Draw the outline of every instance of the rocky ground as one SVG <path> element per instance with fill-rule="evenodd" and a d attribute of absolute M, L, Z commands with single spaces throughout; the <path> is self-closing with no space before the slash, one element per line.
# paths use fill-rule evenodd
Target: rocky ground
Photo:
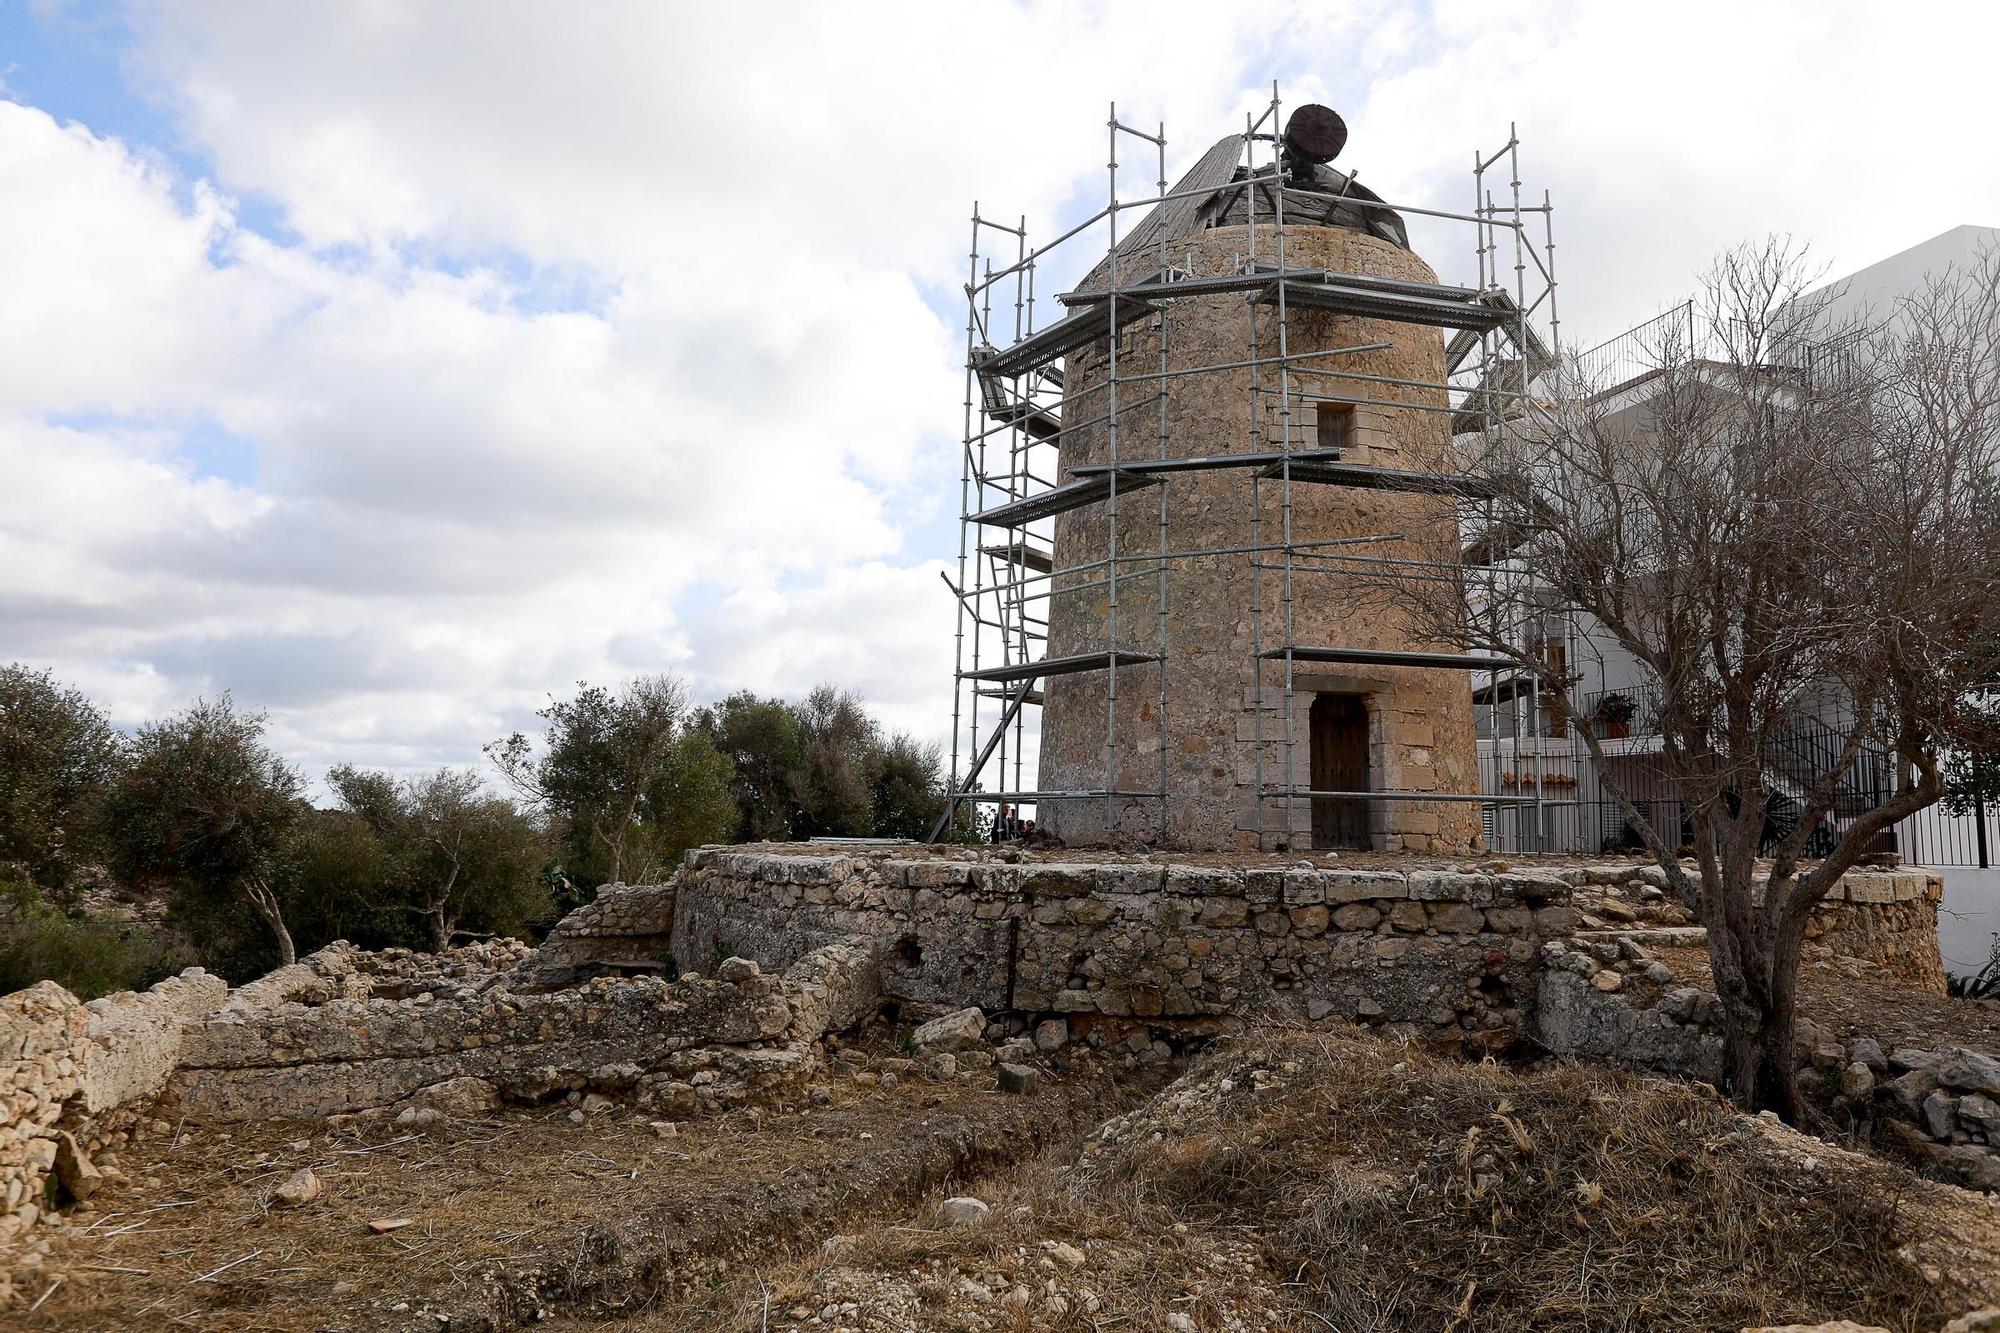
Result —
<path fill-rule="evenodd" d="M 602 1324 L 661 1330 L 1106 1330 L 1727 1328 L 1837 1318 L 1929 1333 L 1971 1306 L 2000 1301 L 2000 1204 L 1733 1112 L 1702 1088 L 1604 1071 L 1469 1064 L 1350 1030 L 1265 1031 L 1219 1042 L 1167 1087 L 1171 1064 L 1146 1064 L 1013 1038 L 997 1068 L 974 1023 L 953 1032 L 884 1032 L 835 1052 L 826 1077 L 799 1106 L 672 1123 L 595 1097 L 402 1125 L 390 1120 L 181 1129 L 131 1146 L 111 1183 L 56 1231 L 13 1316 L 20 1328 L 423 1329 Z"/>

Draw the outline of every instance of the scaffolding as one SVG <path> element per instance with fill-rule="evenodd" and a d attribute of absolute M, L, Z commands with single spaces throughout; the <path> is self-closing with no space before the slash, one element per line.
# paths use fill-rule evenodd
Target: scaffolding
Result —
<path fill-rule="evenodd" d="M 1275 84 L 1269 104 L 1168 189 L 1166 132 L 1126 125 L 1110 107 L 1105 205 L 1040 245 L 1031 245 L 1027 218 L 1010 224 L 973 210 L 967 277 L 960 536 L 955 578 L 944 578 L 956 602 L 950 798 L 933 840 L 953 828 L 961 804 L 1104 802 L 1104 829 L 1118 828 L 1120 803 L 1153 803 L 1160 841 L 1167 837 L 1171 564 L 1240 557 L 1249 575 L 1252 687 L 1279 691 L 1283 733 L 1267 736 L 1261 704 L 1252 738 L 1258 847 L 1290 846 L 1298 801 L 1479 801 L 1486 836 L 1531 840 L 1563 793 L 1544 781 L 1543 683 L 1511 659 L 1463 652 L 1405 652 L 1298 640 L 1298 599 L 1337 596 L 1340 578 L 1468 579 L 1479 615 L 1511 618 L 1508 634 L 1525 642 L 1548 627 L 1520 616 L 1521 571 L 1508 561 L 1494 500 L 1455 475 L 1356 464 L 1306 434 L 1318 402 L 1445 413 L 1453 449 L 1489 447 L 1523 425 L 1536 382 L 1561 356 L 1551 202 L 1524 200 L 1518 136 L 1473 157 L 1471 212 L 1387 202 L 1346 174 L 1336 196 L 1295 187 L 1284 156 L 1281 99 Z M 1296 782 L 1294 704 L 1300 663 L 1462 669 L 1494 743 L 1480 758 L 1479 792 L 1321 790 Z M 1302 541 L 1293 534 L 1294 489 L 1342 486 L 1448 498 L 1455 504 L 1463 559 L 1450 567 L 1370 552 L 1397 533 Z M 1294 266 L 1287 227 L 1339 225 L 1407 244 L 1402 216 L 1471 236 L 1477 271 L 1471 287 Z M 1104 675 L 1103 781 L 1068 790 L 1028 781 L 1029 710 L 1043 704 L 1042 682 L 1087 671 Z M 1299 345 L 1296 311 L 1327 311 L 1448 333 L 1442 381 L 1365 373 L 1342 364 L 1393 344 Z M 1191 456 L 1174 448 L 1168 382 L 1245 370 L 1251 397 L 1249 438 L 1224 451 Z M 1173 366 L 1169 353 L 1180 302 L 1235 293 L 1259 308 L 1239 354 L 1198 366 Z M 1238 540 L 1175 546 L 1173 496 L 1191 475 L 1236 477 L 1249 492 L 1248 526 Z M 1049 657 L 1050 602 L 1056 594 L 1102 593 L 1103 646 Z M 1248 228 L 1232 272 L 1202 275 L 1177 262 L 1173 244 L 1203 219 Z M 1053 519 L 1089 506 L 1103 513 L 1103 548 L 1081 563 L 1058 565 Z M 1038 276 L 1078 265 L 1074 250 L 1100 236 L 1105 247 L 1086 280 L 1054 298 L 1061 315 L 1038 324 Z M 1152 645 L 1139 652 L 1120 628 L 1121 594 L 1151 582 Z M 1064 393 L 1067 359 L 1095 347 L 1103 365 L 1087 396 Z M 1121 727 L 1120 689 L 1148 693 L 1155 736 Z M 1137 150 L 1152 175 L 1151 189 L 1120 197 L 1120 149 Z M 1063 444 L 1101 428 L 1105 457 L 1061 470 Z M 1158 779 L 1134 787 L 1128 759 L 1158 751 Z M 1156 354 L 1120 354 L 1126 330 L 1148 333 Z M 1271 746 L 1281 747 L 1283 779 L 1264 770 Z M 1276 531 L 1262 516 L 1275 489 Z M 1272 804 L 1282 804 L 1283 820 L 1266 827 Z"/>

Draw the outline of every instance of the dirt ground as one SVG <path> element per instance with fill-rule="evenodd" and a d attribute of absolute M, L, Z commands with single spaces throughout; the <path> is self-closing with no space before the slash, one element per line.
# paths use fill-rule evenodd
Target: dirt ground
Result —
<path fill-rule="evenodd" d="M 382 1121 L 353 1137 L 332 1135 L 318 1122 L 191 1129 L 129 1149 L 122 1164 L 137 1188 L 92 1200 L 100 1207 L 73 1219 L 44 1269 L 24 1285 L 40 1303 L 12 1328 L 65 1330 L 182 1327 L 208 1329 L 438 1328 L 442 1312 L 459 1328 L 532 1320 L 543 1304 L 641 1308 L 717 1279 L 741 1253 L 776 1256 L 825 1232 L 834 1218 L 856 1222 L 911 1195 L 1038 1150 L 1052 1134 L 1072 1141 L 1139 1089 L 1120 1092 L 1101 1077 L 1083 1074 L 1027 1098 L 1000 1096 L 985 1086 L 904 1082 L 891 1091 L 836 1079 L 832 1105 L 680 1123 L 664 1138 L 641 1113 L 613 1106 L 574 1124 L 566 1104 L 438 1125 L 413 1134 Z M 272 1204 L 274 1186 L 305 1165 L 324 1182 L 321 1199 L 296 1210 Z M 408 1225 L 377 1235 L 370 1222 L 407 1218 Z"/>
<path fill-rule="evenodd" d="M 2000 1052 L 2000 1003 L 1959 999 L 1931 994 L 1898 982 L 1895 978 L 1851 959 L 1807 958 L 1800 972 L 1799 1013 L 1837 1040 L 1864 1035 L 1873 1037 L 1887 1050 L 1903 1045 L 1932 1050 L 1942 1046 L 1961 1046 L 1988 1053 Z M 1711 990 L 1709 961 L 1706 948 L 1663 948 L 1649 950 L 1684 983 Z"/>
<path fill-rule="evenodd" d="M 1744 1120 L 1700 1088 L 1595 1069 L 1516 1069 L 1464 1063 L 1350 1031 L 1302 1029 L 1220 1041 L 1178 1082 L 1081 1060 L 1025 1098 L 999 1095 L 980 1082 L 881 1084 L 830 1074 L 824 1105 L 682 1123 L 665 1138 L 638 1112 L 614 1106 L 572 1123 L 567 1104 L 441 1124 L 414 1135 L 383 1122 L 346 1137 L 313 1123 L 194 1130 L 129 1149 L 122 1166 L 136 1181 L 74 1219 L 27 1290 L 41 1303 L 7 1326 L 28 1329 L 480 1329 L 611 1324 L 659 1333 L 1198 1330 L 1695 1329 L 1841 1317 L 1926 1333 L 1981 1299 L 2000 1301 L 2000 1206 L 1830 1145 Z M 270 1190 L 301 1164 L 322 1176 L 324 1196 L 300 1209 L 272 1207 Z M 976 1226 L 955 1226 L 943 1201 L 972 1194 L 990 1209 Z M 381 1219 L 410 1219 L 385 1235 L 368 1228 Z"/>

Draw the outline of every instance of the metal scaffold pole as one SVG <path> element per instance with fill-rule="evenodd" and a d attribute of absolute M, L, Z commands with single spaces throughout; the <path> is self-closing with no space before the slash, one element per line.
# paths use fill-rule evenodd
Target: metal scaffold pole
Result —
<path fill-rule="evenodd" d="M 974 212 L 968 272 L 959 555 L 955 615 L 950 809 L 965 800 L 1097 812 L 1077 827 L 1110 841 L 1147 829 L 1163 845 L 1181 828 L 1169 795 L 1204 768 L 1244 788 L 1236 827 L 1247 845 L 1269 850 L 1307 845 L 1321 800 L 1515 806 L 1511 836 L 1554 836 L 1543 676 L 1469 653 L 1301 641 L 1329 625 L 1328 608 L 1358 605 L 1361 585 L 1462 585 L 1489 640 L 1575 660 L 1570 633 L 1536 611 L 1531 579 L 1514 558 L 1503 505 L 1458 484 L 1447 455 L 1414 471 L 1368 449 L 1343 453 L 1358 410 L 1370 411 L 1371 431 L 1444 416 L 1447 442 L 1470 431 L 1484 449 L 1498 448 L 1530 411 L 1536 382 L 1560 347 L 1551 203 L 1525 204 L 1517 134 L 1491 156 L 1475 153 L 1469 213 L 1382 200 L 1350 172 L 1324 170 L 1347 131 L 1324 107 L 1287 111 L 1275 83 L 1268 103 L 1175 184 L 1168 180 L 1166 135 L 1123 123 L 1109 104 L 1104 206 L 1031 245 L 1027 216 L 1011 227 Z M 1466 669 L 1483 724 L 1474 764 L 1480 790 L 1320 790 L 1303 703 L 1326 692 L 1325 662 L 1370 662 L 1374 671 Z M 1311 267 L 1332 251 L 1291 235 L 1300 226 L 1372 231 L 1408 249 L 1403 215 L 1474 232 L 1475 286 Z M 1175 761 L 1207 748 L 1174 741 L 1181 729 L 1240 704 L 1176 697 L 1184 681 L 1217 688 L 1198 655 L 1247 648 L 1242 724 L 1210 759 Z M 1187 608 L 1180 581 L 1236 577 L 1246 578 L 1233 646 L 1189 638 L 1183 617 L 1209 613 L 1198 596 Z M 1409 517 L 1328 536 L 1326 487 L 1432 498 L 1372 512 Z M 1054 294 L 1056 314 L 1037 319 L 1042 274 L 1075 272 L 1074 248 L 1102 227 L 1103 255 L 1079 288 Z M 1441 376 L 1359 359 L 1455 329 Z M 1061 702 L 1064 778 L 1051 781 L 1049 730 L 1035 764 L 1026 709 Z M 1120 198 L 1121 135 L 1152 145 L 1155 181 L 1133 199 Z M 1201 405 L 1224 386 L 1249 398 L 1248 426 L 1215 436 Z M 1234 486 L 1242 529 L 1206 522 L 1193 540 L 1175 540 L 1189 514 L 1210 514 Z M 1239 345 L 1215 337 L 1224 297 L 1245 301 Z M 1237 249 L 1200 252 L 1197 231 L 1223 225 L 1242 229 Z M 1323 153 L 1295 134 L 1316 115 L 1339 129 Z M 1449 555 L 1425 545 L 1448 516 L 1457 539 Z M 1149 516 L 1154 540 L 1129 540 L 1127 517 Z M 1074 734 L 1090 712 L 1101 718 L 1101 744 Z M 994 308 L 1012 299 L 1011 333 L 995 334 Z M 1501 232 L 1511 232 L 1513 281 L 1502 278 Z M 1505 162 L 1507 193 L 1487 188 L 1488 172 Z M 982 229 L 1014 238 L 989 258 Z M 977 791 L 989 760 L 1000 766 L 992 791 Z M 1414 825 L 1367 819 L 1368 835 Z M 1538 248 L 1525 231 L 1533 212 L 1543 214 Z M 990 696 L 1000 709 L 989 731 L 982 701 Z M 1310 405 L 1317 437 L 1297 418 Z M 1251 747 L 1230 764 L 1226 746 Z"/>

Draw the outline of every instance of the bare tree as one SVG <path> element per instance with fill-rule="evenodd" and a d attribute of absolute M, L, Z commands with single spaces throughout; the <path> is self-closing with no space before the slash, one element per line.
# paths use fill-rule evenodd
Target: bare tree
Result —
<path fill-rule="evenodd" d="M 1698 307 L 1701 335 L 1664 342 L 1642 382 L 1608 392 L 1573 365 L 1549 376 L 1521 418 L 1464 463 L 1468 507 L 1489 516 L 1463 578 L 1380 584 L 1438 633 L 1545 675 L 1543 700 L 1585 740 L 1603 783 L 1677 891 L 1707 928 L 1713 975 L 1726 1019 L 1725 1090 L 1743 1106 L 1797 1116 L 1793 1039 L 1798 970 L 1809 917 L 1834 884 L 1893 824 L 1939 799 L 1941 758 L 1987 724 L 1980 705 L 2000 605 L 1993 482 L 2000 439 L 2000 260 L 1939 277 L 1889 311 L 1836 325 L 1806 292 L 1811 277 L 1799 248 L 1775 240 L 1725 253 L 1707 277 Z M 1675 796 L 1692 845 L 1692 868 L 1681 859 L 1682 828 L 1660 828 L 1621 786 L 1597 736 L 1522 625 L 1546 612 L 1581 613 L 1645 667 L 1658 688 L 1659 769 Z M 1844 778 L 1870 760 L 1893 775 L 1878 799 L 1835 811 Z M 1780 771 L 1799 812 L 1788 828 L 1774 828 L 1767 814 Z"/>

